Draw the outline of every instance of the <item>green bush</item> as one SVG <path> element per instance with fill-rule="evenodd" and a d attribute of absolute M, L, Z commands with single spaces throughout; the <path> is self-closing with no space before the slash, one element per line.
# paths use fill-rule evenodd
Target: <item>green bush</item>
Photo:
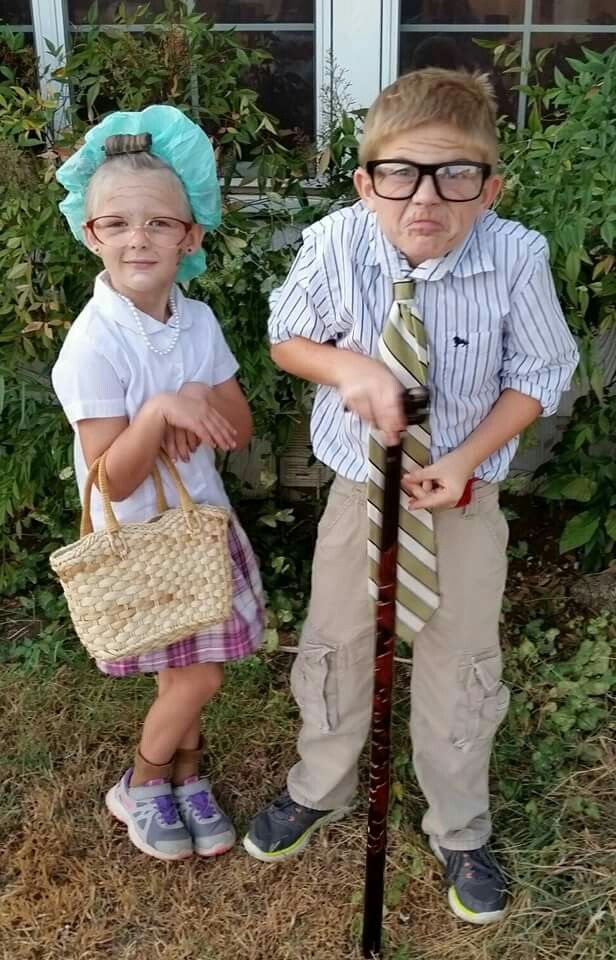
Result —
<path fill-rule="evenodd" d="M 603 387 L 600 368 L 593 353 L 593 336 L 616 323 L 616 277 L 614 251 L 616 236 L 616 128 L 614 122 L 614 101 L 616 97 L 616 50 L 615 46 L 602 54 L 583 49 L 584 60 L 569 59 L 571 75 L 568 79 L 555 67 L 553 85 L 545 86 L 538 81 L 522 86 L 529 99 L 527 126 L 520 132 L 507 123 L 502 129 L 501 156 L 506 172 L 506 182 L 498 210 L 543 233 L 549 240 L 553 273 L 561 303 L 573 332 L 581 339 L 581 370 L 601 399 Z M 550 51 L 543 51 L 530 74 L 537 79 Z"/>
<path fill-rule="evenodd" d="M 356 162 L 356 130 L 363 113 L 341 112 L 317 154 L 288 142 L 245 84 L 246 71 L 257 67 L 268 55 L 243 51 L 231 32 L 213 31 L 211 21 L 169 3 L 167 12 L 136 34 L 101 26 L 78 36 L 66 65 L 57 77 L 71 93 L 72 130 L 54 134 L 52 122 L 58 103 L 43 101 L 33 83 L 31 55 L 20 37 L 3 28 L 0 37 L 4 65 L 0 70 L 0 344 L 0 555 L 0 590 L 6 597 L 48 588 L 48 551 L 76 532 L 77 501 L 70 467 L 70 433 L 50 388 L 49 371 L 66 330 L 86 301 L 99 263 L 73 240 L 56 207 L 62 194 L 53 175 L 60 158 L 72 150 L 89 123 L 116 106 L 135 110 L 154 102 L 169 102 L 192 113 L 212 134 L 225 182 L 223 224 L 206 239 L 210 270 L 190 286 L 190 295 L 209 299 L 239 360 L 242 380 L 254 410 L 257 433 L 271 440 L 275 451 L 282 450 L 290 426 L 308 405 L 307 387 L 272 366 L 266 338 L 267 294 L 286 274 L 302 226 L 326 214 L 335 204 L 352 198 L 351 174 Z M 615 54 L 601 55 L 586 55 L 567 82 L 558 75 L 556 87 L 528 90 L 534 105 L 528 129 L 520 136 L 507 127 L 502 136 L 508 178 L 500 211 L 544 231 L 549 238 L 560 297 L 587 359 L 595 333 L 614 322 L 613 228 L 614 131 L 607 121 L 614 90 Z M 588 500 L 577 523 L 591 532 L 584 549 L 595 567 L 614 549 L 613 474 L 606 459 L 597 471 L 596 440 L 613 428 L 614 411 L 593 368 L 589 377 L 601 401 L 580 403 L 557 460 L 549 468 L 552 495 Z M 280 558 L 266 577 L 281 597 L 286 586 L 297 596 L 298 564 Z M 237 199 L 238 176 L 259 184 L 260 198 Z M 277 508 L 268 503 L 264 515 L 272 517 Z M 569 539 L 565 549 L 583 542 Z"/>
<path fill-rule="evenodd" d="M 561 536 L 561 551 L 580 549 L 584 568 L 598 570 L 613 556 L 616 537 L 616 474 L 613 445 L 616 434 L 616 382 L 607 383 L 598 347 L 600 335 L 616 329 L 616 127 L 614 111 L 616 96 L 616 45 L 602 54 L 585 49 L 581 60 L 569 59 L 570 75 L 567 79 L 556 67 L 553 84 L 546 86 L 540 79 L 551 50 L 542 51 L 531 70 L 529 83 L 523 87 L 529 97 L 528 126 L 520 132 L 505 124 L 502 131 L 502 156 L 507 178 L 498 211 L 542 232 L 549 240 L 553 272 L 560 301 L 581 350 L 580 375 L 592 393 L 577 400 L 572 417 L 550 463 L 541 471 L 544 495 L 552 500 L 583 504 L 581 510 L 569 520 Z M 509 56 L 502 47 L 496 48 L 496 60 Z"/>

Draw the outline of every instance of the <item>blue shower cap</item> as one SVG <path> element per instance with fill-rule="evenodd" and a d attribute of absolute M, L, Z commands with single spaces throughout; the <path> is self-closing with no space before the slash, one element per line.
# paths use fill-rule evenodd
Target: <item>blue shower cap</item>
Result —
<path fill-rule="evenodd" d="M 221 221 L 221 200 L 214 153 L 209 139 L 203 130 L 178 109 L 164 105 L 155 105 L 138 112 L 114 112 L 86 133 L 84 144 L 56 171 L 57 180 L 68 190 L 68 195 L 59 206 L 77 240 L 84 242 L 82 227 L 86 219 L 85 198 L 90 179 L 105 159 L 104 145 L 107 137 L 119 134 L 133 135 L 147 133 L 151 134 L 151 146 L 149 152 L 163 160 L 178 176 L 184 187 L 195 223 L 213 231 Z M 206 260 L 203 250 L 199 250 L 182 258 L 176 276 L 177 282 L 185 282 L 205 272 Z"/>

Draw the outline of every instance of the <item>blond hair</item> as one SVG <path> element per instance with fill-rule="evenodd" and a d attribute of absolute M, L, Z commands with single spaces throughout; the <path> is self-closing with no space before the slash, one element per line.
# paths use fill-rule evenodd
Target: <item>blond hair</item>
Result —
<path fill-rule="evenodd" d="M 368 161 L 377 159 L 384 141 L 427 124 L 442 123 L 453 127 L 482 151 L 484 161 L 495 165 L 498 158 L 496 126 L 497 106 L 493 87 L 487 75 L 476 72 L 435 68 L 426 68 L 405 74 L 380 93 L 368 112 L 359 149 L 359 162 L 363 167 Z"/>

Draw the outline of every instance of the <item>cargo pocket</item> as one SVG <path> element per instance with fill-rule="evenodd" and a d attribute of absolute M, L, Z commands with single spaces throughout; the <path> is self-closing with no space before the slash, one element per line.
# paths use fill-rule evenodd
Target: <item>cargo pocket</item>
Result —
<path fill-rule="evenodd" d="M 304 724 L 323 733 L 334 733 L 338 722 L 337 695 L 335 669 L 335 651 L 324 645 L 306 645 L 297 655 L 291 673 L 291 690 L 300 709 Z"/>
<path fill-rule="evenodd" d="M 510 699 L 509 690 L 501 680 L 501 656 L 498 648 L 478 653 L 463 655 L 460 661 L 457 674 L 456 701 L 454 712 L 452 738 L 454 746 L 461 750 L 470 750 L 476 744 L 491 740 L 506 715 Z"/>

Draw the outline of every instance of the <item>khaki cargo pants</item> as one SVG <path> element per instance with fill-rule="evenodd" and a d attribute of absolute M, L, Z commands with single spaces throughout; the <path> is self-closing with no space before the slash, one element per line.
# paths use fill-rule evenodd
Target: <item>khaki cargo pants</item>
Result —
<path fill-rule="evenodd" d="M 435 513 L 442 605 L 414 642 L 410 722 L 414 768 L 428 805 L 422 829 L 448 849 L 472 849 L 486 843 L 491 831 L 488 778 L 493 738 L 508 709 L 509 692 L 502 682 L 499 619 L 506 574 L 507 523 L 498 506 L 498 486 L 477 483 L 469 506 Z M 368 594 L 366 486 L 337 476 L 319 527 L 313 564 L 311 601 L 291 677 L 291 687 L 301 712 L 302 726 L 298 742 L 299 762 L 289 771 L 288 786 L 293 801 L 317 809 L 330 809 L 350 803 L 357 787 L 357 761 L 370 730 L 375 632 L 374 609 Z"/>

